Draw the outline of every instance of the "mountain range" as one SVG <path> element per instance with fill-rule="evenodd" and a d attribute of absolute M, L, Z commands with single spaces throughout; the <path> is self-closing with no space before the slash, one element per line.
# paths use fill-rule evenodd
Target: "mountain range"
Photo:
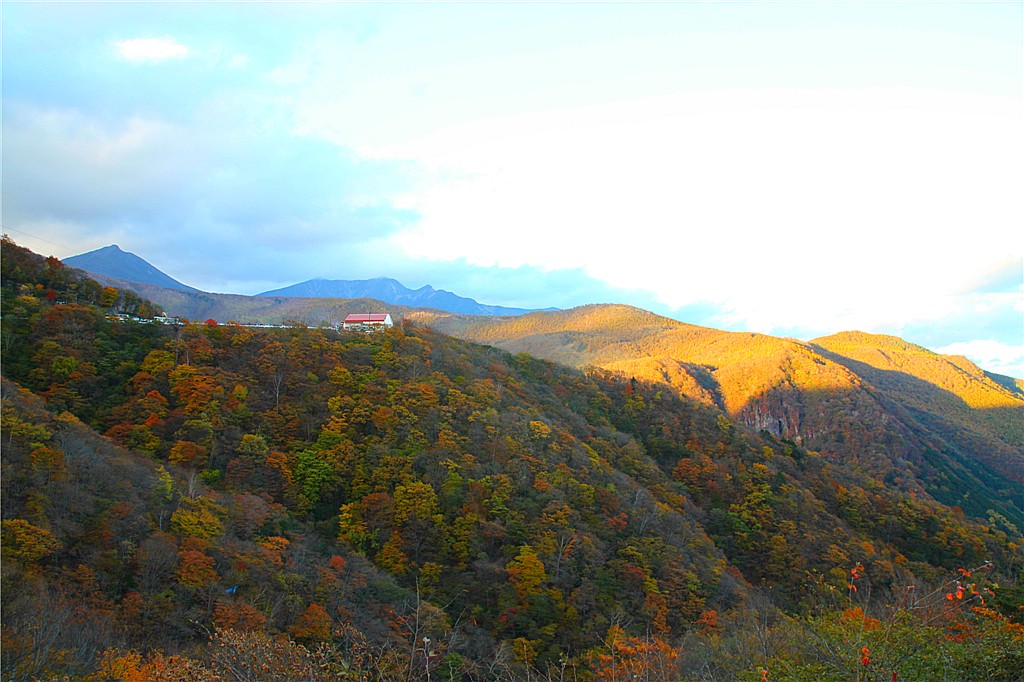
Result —
<path fill-rule="evenodd" d="M 413 307 L 427 307 L 455 313 L 474 315 L 509 316 L 532 312 L 528 309 L 481 304 L 470 298 L 459 296 L 449 291 L 433 289 L 429 284 L 413 291 L 394 279 L 381 277 L 367 280 L 341 280 L 313 279 L 287 287 L 262 293 L 257 296 L 312 298 L 376 299 L 389 303 Z"/>
<path fill-rule="evenodd" d="M 372 299 L 399 306 L 432 308 L 454 313 L 474 315 L 517 315 L 533 311 L 528 309 L 481 304 L 472 299 L 426 285 L 416 290 L 410 289 L 395 279 L 382 277 L 365 280 L 345 280 L 313 279 L 286 287 L 261 293 L 256 296 L 279 300 L 283 298 L 322 299 Z M 115 286 L 129 283 L 147 285 L 146 291 L 139 291 L 144 297 L 148 293 L 153 301 L 160 303 L 162 298 L 153 287 L 206 294 L 171 277 L 135 254 L 122 250 L 115 244 L 64 259 L 66 265 L 85 271 L 106 281 L 116 281 Z M 177 310 L 188 310 L 177 314 L 189 317 L 205 317 L 222 320 L 233 319 L 251 319 L 252 311 L 244 310 L 250 317 L 229 312 L 231 305 L 216 306 L 201 297 L 182 308 L 188 297 L 180 297 L 173 306 Z M 214 296 L 232 296 L 219 294 Z"/>

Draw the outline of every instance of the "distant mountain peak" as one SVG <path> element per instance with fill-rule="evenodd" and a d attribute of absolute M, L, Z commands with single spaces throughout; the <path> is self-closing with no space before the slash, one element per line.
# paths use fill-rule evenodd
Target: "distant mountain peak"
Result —
<path fill-rule="evenodd" d="M 267 297 L 328 298 L 354 299 L 359 298 L 370 298 L 397 305 L 432 308 L 453 313 L 473 315 L 510 316 L 532 312 L 534 310 L 482 304 L 470 298 L 459 296 L 451 292 L 425 285 L 416 290 L 410 289 L 397 280 L 388 276 L 362 280 L 332 280 L 317 278 L 279 289 L 264 292 L 257 295 Z"/>
<path fill-rule="evenodd" d="M 123 250 L 116 243 L 86 253 L 62 259 L 64 264 L 91 273 L 128 281 L 154 285 L 176 290 L 193 291 L 198 290 L 176 280 L 133 253 Z"/>

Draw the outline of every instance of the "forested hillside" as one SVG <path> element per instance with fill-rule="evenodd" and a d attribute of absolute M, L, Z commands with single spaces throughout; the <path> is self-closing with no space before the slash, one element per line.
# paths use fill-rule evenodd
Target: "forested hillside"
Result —
<path fill-rule="evenodd" d="M 595 366 L 630 377 L 663 383 L 692 398 L 721 408 L 738 422 L 827 455 L 855 460 L 876 478 L 909 491 L 917 487 L 979 519 L 1008 519 L 1013 527 L 1024 527 L 1024 395 L 1011 378 L 987 374 L 962 357 L 942 356 L 893 337 L 850 332 L 806 342 L 750 333 L 729 332 L 685 324 L 628 306 L 596 305 L 566 311 L 534 313 L 517 318 L 492 319 L 419 312 L 412 319 L 460 337 L 582 368 Z"/>
<path fill-rule="evenodd" d="M 445 680 L 549 679 L 746 680 L 952 679 L 1017 680 L 1024 663 L 1021 534 L 1010 519 L 971 515 L 933 498 L 910 466 L 890 482 L 860 458 L 814 451 L 788 434 L 749 428 L 714 405 L 687 398 L 669 386 L 600 370 L 583 371 L 465 341 L 408 323 L 381 334 L 350 334 L 299 325 L 275 330 L 195 323 L 172 327 L 107 318 L 110 311 L 149 304 L 80 278 L 5 239 L 3 244 L 2 669 L 3 679 L 174 680 L 302 679 Z"/>

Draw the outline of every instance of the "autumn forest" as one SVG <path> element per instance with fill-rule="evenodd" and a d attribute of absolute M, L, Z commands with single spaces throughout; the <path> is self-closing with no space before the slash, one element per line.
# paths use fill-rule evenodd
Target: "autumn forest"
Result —
<path fill-rule="evenodd" d="M 2 679 L 7 680 L 378 680 L 382 681 L 611 680 L 1020 680 L 1024 664 L 1024 545 L 1019 484 L 997 472 L 1024 459 L 1020 444 L 977 459 L 970 489 L 959 489 L 944 452 L 968 452 L 968 441 L 930 435 L 932 462 L 892 464 L 893 434 L 821 407 L 820 420 L 837 425 L 831 452 L 797 440 L 630 368 L 576 368 L 448 335 L 408 317 L 389 331 L 366 334 L 296 323 L 281 329 L 255 329 L 229 322 L 150 323 L 160 306 L 5 240 L 2 249 Z"/>

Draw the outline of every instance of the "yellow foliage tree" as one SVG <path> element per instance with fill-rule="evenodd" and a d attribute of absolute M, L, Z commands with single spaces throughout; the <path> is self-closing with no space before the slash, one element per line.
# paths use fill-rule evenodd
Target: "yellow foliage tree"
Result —
<path fill-rule="evenodd" d="M 506 569 L 520 599 L 524 600 L 530 595 L 534 593 L 537 589 L 547 578 L 544 565 L 538 557 L 534 549 L 528 545 L 523 545 L 520 549 L 519 554 L 508 563 Z"/>
<path fill-rule="evenodd" d="M 49 530 L 35 526 L 23 519 L 11 519 L 2 521 L 2 535 L 0 535 L 0 546 L 2 546 L 4 557 L 14 559 L 20 563 L 28 570 L 35 570 L 37 563 L 45 557 L 61 549 L 61 544 Z"/>
<path fill-rule="evenodd" d="M 224 509 L 207 498 L 199 498 L 193 501 L 188 501 L 180 507 L 171 515 L 170 524 L 173 531 L 182 535 L 203 539 L 209 539 L 219 536 L 224 529 L 221 519 L 226 512 Z"/>

